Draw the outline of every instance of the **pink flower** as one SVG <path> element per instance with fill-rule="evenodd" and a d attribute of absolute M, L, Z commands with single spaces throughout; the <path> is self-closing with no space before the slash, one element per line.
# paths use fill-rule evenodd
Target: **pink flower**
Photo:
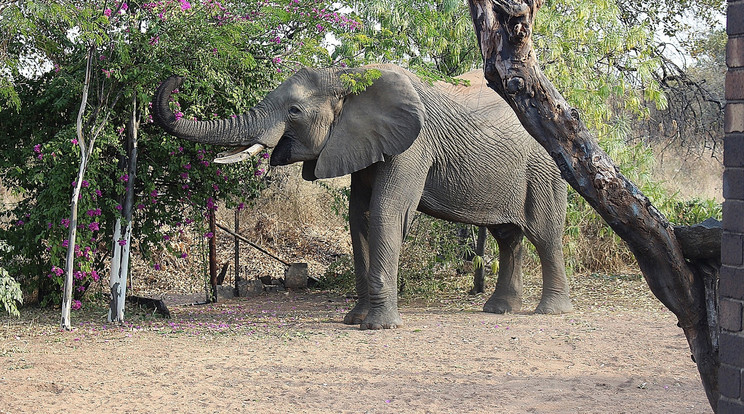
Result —
<path fill-rule="evenodd" d="M 71 304 L 72 311 L 73 310 L 78 310 L 82 308 L 82 303 L 78 300 L 73 300 Z"/>
<path fill-rule="evenodd" d="M 70 220 L 68 219 L 61 219 L 60 223 L 63 227 L 67 228 L 69 226 Z"/>
<path fill-rule="evenodd" d="M 98 281 L 100 280 L 100 276 L 98 274 L 95 270 L 92 270 L 90 273 L 92 279 L 97 282 Z"/>
<path fill-rule="evenodd" d="M 41 148 L 40 150 L 41 144 L 36 144 L 33 148 L 35 153 L 40 154 L 41 152 Z"/>
<path fill-rule="evenodd" d="M 124 182 L 128 182 L 129 178 L 128 174 L 123 174 L 123 175 L 119 177 L 120 181 Z"/>
<path fill-rule="evenodd" d="M 275 64 L 279 64 L 283 61 L 282 60 L 280 57 L 276 57 L 272 59 L 272 62 Z"/>
<path fill-rule="evenodd" d="M 181 112 L 179 111 L 175 113 L 175 116 L 176 120 L 181 120 L 179 119 L 183 118 L 184 114 Z"/>
<path fill-rule="evenodd" d="M 179 256 L 184 259 L 187 258 L 188 254 L 187 253 L 183 253 Z"/>
<path fill-rule="evenodd" d="M 152 37 L 149 42 L 150 45 L 154 45 L 159 43 L 159 36 L 154 36 L 156 37 Z"/>
<path fill-rule="evenodd" d="M 97 222 L 93 222 L 88 225 L 89 230 L 94 231 L 98 231 L 100 230 L 99 223 Z"/>
<path fill-rule="evenodd" d="M 189 170 L 191 169 L 191 165 L 189 162 L 187 165 L 186 163 L 183 167 L 184 169 Z"/>
<path fill-rule="evenodd" d="M 110 17 L 112 14 L 112 10 L 107 8 L 108 9 L 105 9 L 103 14 L 107 17 Z"/>
<path fill-rule="evenodd" d="M 78 140 L 75 138 L 74 137 L 71 141 L 71 142 L 73 145 L 77 145 L 78 144 Z"/>
<path fill-rule="evenodd" d="M 121 6 L 121 10 L 125 10 L 124 11 L 128 10 L 128 6 L 127 3 L 122 3 Z"/>
<path fill-rule="evenodd" d="M 154 270 L 161 270 L 161 265 L 157 263 L 155 264 L 154 265 Z"/>
<path fill-rule="evenodd" d="M 115 208 L 120 211 L 122 210 L 122 208 L 121 204 L 118 204 Z"/>
<path fill-rule="evenodd" d="M 191 4 L 186 0 L 180 0 L 182 10 L 184 11 L 189 9 L 191 8 Z"/>
<path fill-rule="evenodd" d="M 52 272 L 58 276 L 61 276 L 64 272 L 64 270 L 56 266 L 53 266 L 52 268 Z"/>
<path fill-rule="evenodd" d="M 214 237 L 214 233 L 210 231 L 211 232 L 207 232 L 204 236 L 204 237 L 209 239 L 213 237 Z"/>
<path fill-rule="evenodd" d="M 143 210 L 145 207 L 145 205 L 140 203 L 140 204 L 137 205 L 137 209 L 139 210 Z"/>
<path fill-rule="evenodd" d="M 120 239 L 119 241 L 118 239 L 118 244 L 121 246 L 125 246 L 127 243 L 126 239 Z"/>

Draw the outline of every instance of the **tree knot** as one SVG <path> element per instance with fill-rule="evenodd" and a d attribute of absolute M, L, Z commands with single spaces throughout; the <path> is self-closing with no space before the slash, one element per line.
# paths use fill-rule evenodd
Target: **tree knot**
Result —
<path fill-rule="evenodd" d="M 507 80 L 506 84 L 506 88 L 509 94 L 514 95 L 523 91 L 525 87 L 525 82 L 523 78 L 519 76 L 513 76 Z"/>

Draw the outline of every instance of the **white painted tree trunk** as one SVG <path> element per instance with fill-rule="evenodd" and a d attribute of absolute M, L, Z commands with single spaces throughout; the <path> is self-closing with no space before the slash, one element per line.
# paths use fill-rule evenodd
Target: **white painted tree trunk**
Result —
<path fill-rule="evenodd" d="M 122 237 L 122 218 L 117 219 L 114 232 L 113 251 L 111 266 L 110 283 L 111 298 L 108 316 L 108 322 L 124 323 L 124 311 L 130 256 L 131 236 L 133 221 L 133 208 L 136 173 L 138 142 L 138 133 L 137 105 L 136 94 L 132 101 L 132 114 L 127 126 L 128 145 L 129 149 L 128 164 L 128 177 L 126 194 L 122 212 L 123 218 L 127 223 L 126 228 Z"/>
<path fill-rule="evenodd" d="M 111 300 L 108 315 L 108 322 L 124 323 L 124 311 L 129 262 L 129 258 L 132 224 L 129 220 L 122 238 L 121 219 L 117 219 L 114 232 L 113 251 L 111 265 L 110 282 Z M 123 239 L 126 243 L 122 245 L 118 242 Z"/>
<path fill-rule="evenodd" d="M 77 225 L 77 215 L 78 203 L 83 179 L 87 165 L 89 154 L 86 149 L 83 133 L 83 118 L 87 105 L 92 67 L 93 53 L 94 49 L 90 47 L 88 53 L 85 76 L 85 80 L 83 89 L 81 103 L 77 117 L 77 137 L 81 152 L 81 158 L 75 187 L 73 191 L 71 202 L 71 212 L 69 225 L 68 244 L 68 248 L 66 256 L 65 273 L 65 277 L 63 285 L 63 290 L 61 318 L 60 324 L 62 329 L 71 330 L 71 324 L 70 316 L 72 301 L 72 293 L 74 280 L 73 276 Z M 90 148 L 92 147 L 95 134 L 91 139 Z"/>

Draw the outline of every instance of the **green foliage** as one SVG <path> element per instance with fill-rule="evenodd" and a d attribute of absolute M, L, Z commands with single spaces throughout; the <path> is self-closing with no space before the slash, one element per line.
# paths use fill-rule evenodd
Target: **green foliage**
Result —
<path fill-rule="evenodd" d="M 463 2 L 452 0 L 417 0 L 413 1 L 393 0 L 373 0 L 352 3 L 363 24 L 361 31 L 344 37 L 341 45 L 337 48 L 333 58 L 338 59 L 342 56 L 354 56 L 345 60 L 350 66 L 370 62 L 394 62 L 410 68 L 415 72 L 425 74 L 435 79 L 447 79 L 467 71 L 481 64 L 481 57 L 474 36 L 469 12 Z"/>
<path fill-rule="evenodd" d="M 317 288 L 324 290 L 330 290 L 338 292 L 342 294 L 354 293 L 356 289 L 356 282 L 352 256 L 344 255 L 329 265 L 324 274 L 320 276 Z"/>
<path fill-rule="evenodd" d="M 368 87 L 372 85 L 375 80 L 380 78 L 382 74 L 378 69 L 368 69 L 361 72 L 355 73 L 345 73 L 340 76 L 340 79 L 345 88 L 351 93 L 358 94 L 364 91 Z"/>
<path fill-rule="evenodd" d="M 37 293 L 43 305 L 59 300 L 69 224 L 71 182 L 75 180 L 80 153 L 75 132 L 75 118 L 80 104 L 87 49 L 94 47 L 95 58 L 89 104 L 84 113 L 84 134 L 89 137 L 95 128 L 101 127 L 83 184 L 75 265 L 75 293 L 78 300 L 92 285 L 99 284 L 114 241 L 111 235 L 116 219 L 122 216 L 123 195 L 128 181 L 126 152 L 133 136 L 137 133 L 139 157 L 135 184 L 133 244 L 148 261 L 156 249 L 168 249 L 181 258 L 185 253 L 170 240 L 188 227 L 200 228 L 207 213 L 221 205 L 233 207 L 257 197 L 265 184 L 267 153 L 245 163 L 218 166 L 210 162 L 217 148 L 175 140 L 152 123 L 149 104 L 154 91 L 165 77 L 175 72 L 188 78 L 171 105 L 177 116 L 205 120 L 228 118 L 249 108 L 300 66 L 332 63 L 325 45 L 327 34 L 355 30 L 357 23 L 337 11 L 331 2 L 286 0 L 241 2 L 222 6 L 216 1 L 113 2 L 97 1 L 63 3 L 27 1 L 0 6 L 0 30 L 7 41 L 0 46 L 0 100 L 0 107 L 11 103 L 17 110 L 0 111 L 0 162 L 4 185 L 13 189 L 19 202 L 0 211 L 5 225 L 0 228 L 0 238 L 11 248 L 0 254 L 0 260 L 26 291 Z M 128 122 L 134 111 L 139 122 Z"/>
<path fill-rule="evenodd" d="M 2 303 L 6 312 L 17 317 L 21 317 L 17 307 L 16 303 L 22 303 L 23 297 L 19 283 L 13 279 L 5 269 L 0 268 L 0 303 Z"/>

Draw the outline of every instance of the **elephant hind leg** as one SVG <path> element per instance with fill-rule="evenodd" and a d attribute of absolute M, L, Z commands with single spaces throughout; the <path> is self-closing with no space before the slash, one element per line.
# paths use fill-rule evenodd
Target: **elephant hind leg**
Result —
<path fill-rule="evenodd" d="M 572 312 L 573 306 L 570 300 L 568 281 L 566 275 L 561 245 L 550 244 L 542 245 L 535 244 L 536 249 L 540 260 L 542 270 L 543 286 L 542 294 L 540 302 L 536 308 L 534 313 L 549 314 L 558 314 Z"/>
<path fill-rule="evenodd" d="M 519 227 L 513 224 L 502 224 L 489 227 L 489 230 L 497 241 L 499 249 L 499 263 L 498 278 L 495 290 L 484 306 L 484 311 L 491 313 L 502 313 L 520 311 L 522 304 L 523 283 L 522 275 L 523 244 L 522 246 L 523 232 Z"/>

